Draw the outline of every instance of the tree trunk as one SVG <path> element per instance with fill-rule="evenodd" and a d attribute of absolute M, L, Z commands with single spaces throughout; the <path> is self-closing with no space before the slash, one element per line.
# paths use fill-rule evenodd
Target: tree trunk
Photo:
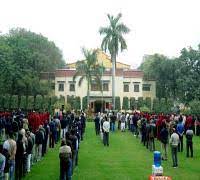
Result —
<path fill-rule="evenodd" d="M 90 84 L 88 79 L 87 82 L 87 87 L 88 85 L 87 90 L 87 107 L 89 111 L 90 106 L 89 105 L 90 101 L 89 103 L 90 97 L 90 93 L 89 86 Z"/>
<path fill-rule="evenodd" d="M 111 55 L 112 65 L 112 109 L 115 110 L 115 76 L 116 72 L 115 74 L 116 68 L 116 55 L 114 54 Z"/>

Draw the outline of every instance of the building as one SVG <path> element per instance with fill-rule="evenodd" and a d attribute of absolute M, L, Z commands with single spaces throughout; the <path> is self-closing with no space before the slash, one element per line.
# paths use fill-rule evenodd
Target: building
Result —
<path fill-rule="evenodd" d="M 130 65 L 118 62 L 116 64 L 116 73 L 115 82 L 116 80 L 115 89 L 116 89 L 115 96 L 120 97 L 121 107 L 122 105 L 123 97 L 129 97 L 127 98 L 135 97 L 136 101 L 140 97 L 144 98 L 149 97 L 152 99 L 156 97 L 156 84 L 154 80 L 145 81 L 143 78 L 143 72 L 139 70 L 135 70 L 131 69 Z M 99 64 L 103 64 L 106 69 L 103 75 L 102 81 L 103 87 L 103 92 L 101 92 L 99 86 L 93 81 L 90 88 L 90 106 L 95 113 L 101 110 L 103 103 L 103 109 L 110 109 L 112 102 L 112 73 L 111 69 L 112 65 L 110 57 L 100 50 L 98 50 L 97 59 Z M 68 66 L 64 69 L 57 69 L 55 73 L 55 96 L 62 96 L 67 97 L 67 95 L 72 96 L 79 96 L 81 99 L 81 105 L 82 103 L 82 98 L 87 96 L 87 83 L 85 79 L 80 87 L 78 84 L 79 76 L 75 82 L 73 82 L 73 77 L 76 71 L 75 68 L 77 63 L 66 64 Z"/>

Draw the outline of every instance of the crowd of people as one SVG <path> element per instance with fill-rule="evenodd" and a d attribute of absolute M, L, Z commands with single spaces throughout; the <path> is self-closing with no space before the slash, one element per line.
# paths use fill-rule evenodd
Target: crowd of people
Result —
<path fill-rule="evenodd" d="M 178 163 L 177 152 L 183 152 L 184 140 L 185 138 L 186 146 L 186 157 L 193 157 L 193 136 L 196 134 L 198 137 L 200 134 L 200 118 L 189 115 L 187 116 L 179 114 L 166 114 L 168 115 L 160 114 L 152 114 L 139 112 L 135 112 L 131 113 L 118 112 L 116 113 L 112 112 L 105 114 L 101 113 L 97 113 L 94 119 L 95 125 L 95 129 L 96 135 L 101 135 L 103 142 L 104 146 L 109 146 L 109 131 L 113 132 L 116 131 L 116 128 L 122 132 L 124 132 L 127 130 L 131 132 L 134 136 L 140 140 L 141 144 L 151 151 L 154 151 L 158 149 L 156 146 L 155 139 L 159 140 L 159 145 L 161 150 L 162 160 L 168 160 L 168 147 L 170 146 L 172 158 L 173 166 L 174 168 L 178 167 Z"/>
<path fill-rule="evenodd" d="M 4 180 L 19 180 L 31 171 L 31 167 L 37 162 L 42 160 L 49 148 L 54 148 L 56 143 L 57 145 L 62 137 L 60 152 L 59 150 L 60 164 L 60 179 L 64 180 L 71 179 L 72 173 L 74 168 L 78 163 L 78 152 L 80 140 L 82 140 L 85 129 L 85 117 L 84 113 L 81 113 L 80 118 L 73 113 L 70 112 L 66 113 L 56 114 L 52 118 L 49 113 L 41 113 L 33 112 L 26 114 L 20 110 L 8 112 L 0 112 L 0 175 L 0 179 Z"/>

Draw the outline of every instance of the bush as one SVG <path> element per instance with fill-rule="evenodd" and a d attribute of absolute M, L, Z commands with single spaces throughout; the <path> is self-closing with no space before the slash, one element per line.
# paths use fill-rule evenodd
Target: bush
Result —
<path fill-rule="evenodd" d="M 136 98 L 132 97 L 130 99 L 130 109 L 132 110 L 137 108 L 137 104 L 135 99 Z"/>
<path fill-rule="evenodd" d="M 121 106 L 120 97 L 116 96 L 118 97 L 115 97 L 115 110 L 119 110 L 117 111 L 121 110 Z"/>
<path fill-rule="evenodd" d="M 11 96 L 10 104 L 10 108 L 15 109 L 19 108 L 18 107 L 18 96 L 16 95 L 12 95 L 14 96 Z"/>
<path fill-rule="evenodd" d="M 194 100 L 190 102 L 189 105 L 191 109 L 191 113 L 194 115 L 199 115 L 200 113 L 200 101 L 196 100 Z"/>
<path fill-rule="evenodd" d="M 123 97 L 123 102 L 122 109 L 124 110 L 128 110 L 129 108 L 129 101 L 128 97 Z"/>
<path fill-rule="evenodd" d="M 32 96 L 28 96 L 27 105 L 27 109 L 32 110 L 34 107 L 34 97 Z"/>
<path fill-rule="evenodd" d="M 10 107 L 10 95 L 6 94 L 4 97 L 4 107 L 5 109 L 9 109 Z"/>
<path fill-rule="evenodd" d="M 157 98 L 153 99 L 153 107 L 152 108 L 153 112 L 158 113 L 160 113 L 160 109 L 159 100 L 160 99 Z"/>
<path fill-rule="evenodd" d="M 73 102 L 74 107 L 72 107 L 76 110 L 80 110 L 81 109 L 81 105 L 80 96 L 79 98 L 78 96 L 74 98 L 74 104 Z"/>
<path fill-rule="evenodd" d="M 50 98 L 48 96 L 44 96 L 43 100 L 42 109 L 45 109 L 49 111 L 50 109 Z"/>
<path fill-rule="evenodd" d="M 25 96 L 21 96 L 20 101 L 20 105 L 18 106 L 22 109 L 26 110 L 27 108 L 27 97 Z"/>
<path fill-rule="evenodd" d="M 4 107 L 4 96 L 2 95 L 0 95 L 0 108 L 3 109 Z"/>
<path fill-rule="evenodd" d="M 43 97 L 41 95 L 37 95 L 35 101 L 35 109 L 40 110 L 44 109 L 43 108 Z"/>
<path fill-rule="evenodd" d="M 87 96 L 86 96 L 82 98 L 82 108 L 84 112 L 87 108 Z"/>
<path fill-rule="evenodd" d="M 146 97 L 145 102 L 145 106 L 151 110 L 152 109 L 151 106 L 151 98 L 150 97 Z"/>
<path fill-rule="evenodd" d="M 138 109 L 139 109 L 145 105 L 144 102 L 143 97 L 139 97 L 138 100 L 138 107 L 137 105 Z"/>
<path fill-rule="evenodd" d="M 160 112 L 165 113 L 167 113 L 167 108 L 166 99 L 165 98 L 161 98 L 160 101 Z"/>
<path fill-rule="evenodd" d="M 144 107 L 140 107 L 140 111 L 143 112 L 145 112 L 150 113 L 150 109 L 146 106 L 142 106 Z"/>

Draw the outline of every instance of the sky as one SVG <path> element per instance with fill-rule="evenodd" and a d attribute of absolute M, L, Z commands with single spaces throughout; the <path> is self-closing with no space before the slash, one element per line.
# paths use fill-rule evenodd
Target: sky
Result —
<path fill-rule="evenodd" d="M 62 51 L 66 63 L 74 62 L 83 58 L 81 51 L 81 47 L 91 49 L 100 47 L 102 39 L 99 33 L 99 28 L 108 25 L 107 13 L 111 14 L 115 16 L 119 13 L 122 13 L 121 21 L 129 27 L 131 32 L 125 36 L 126 42 L 127 40 L 128 49 L 119 54 L 118 61 L 129 64 L 134 68 L 136 68 L 141 64 L 144 55 L 158 53 L 171 57 L 175 57 L 179 55 L 182 48 L 191 46 L 195 48 L 200 42 L 200 13 L 199 9 L 200 5 L 200 0 L 114 0 L 33 0 L 0 0 L 0 33 L 7 33 L 12 28 L 21 27 L 34 32 L 42 34 L 55 43 Z"/>

